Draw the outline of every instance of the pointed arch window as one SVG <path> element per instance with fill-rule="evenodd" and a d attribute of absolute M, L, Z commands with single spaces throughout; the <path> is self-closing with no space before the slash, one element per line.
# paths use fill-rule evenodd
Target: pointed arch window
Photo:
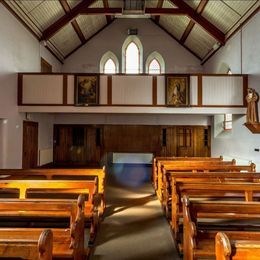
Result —
<path fill-rule="evenodd" d="M 154 51 L 148 56 L 145 64 L 146 72 L 146 73 L 151 74 L 160 74 L 165 73 L 165 63 L 163 57 L 158 52 Z"/>
<path fill-rule="evenodd" d="M 161 72 L 161 68 L 160 64 L 157 59 L 154 58 L 150 63 L 148 67 L 148 73 L 151 74 L 160 74 Z"/>
<path fill-rule="evenodd" d="M 116 72 L 116 65 L 114 61 L 110 58 L 105 62 L 104 67 L 104 73 L 107 74 L 115 74 Z"/>
<path fill-rule="evenodd" d="M 126 55 L 125 59 L 126 65 L 126 73 L 139 73 L 140 69 L 139 64 L 140 54 L 139 50 L 137 46 L 134 42 L 130 42 L 128 46 L 126 47 L 126 51 L 125 55 Z"/>

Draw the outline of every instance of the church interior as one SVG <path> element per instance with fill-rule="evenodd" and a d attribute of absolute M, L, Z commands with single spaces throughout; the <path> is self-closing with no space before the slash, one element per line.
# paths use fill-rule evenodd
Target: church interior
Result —
<path fill-rule="evenodd" d="M 260 125 L 258 116 L 260 87 L 260 0 L 0 0 L 0 251 L 0 259 L 50 260 L 54 259 L 103 260 L 238 259 L 260 259 Z"/>

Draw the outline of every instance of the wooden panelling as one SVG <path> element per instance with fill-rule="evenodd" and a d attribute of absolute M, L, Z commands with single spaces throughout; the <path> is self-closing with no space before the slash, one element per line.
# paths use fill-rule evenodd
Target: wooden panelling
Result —
<path fill-rule="evenodd" d="M 23 104 L 58 104 L 62 105 L 63 103 L 63 76 L 61 75 L 25 75 L 27 76 L 23 76 L 23 93 L 22 91 L 23 98 L 22 100 Z"/>
<path fill-rule="evenodd" d="M 163 76 L 157 76 L 157 104 L 160 105 L 165 105 L 165 77 Z"/>
<path fill-rule="evenodd" d="M 67 104 L 69 104 L 73 105 L 74 103 L 74 75 L 67 75 Z"/>
<path fill-rule="evenodd" d="M 230 77 L 206 76 L 202 76 L 202 85 L 203 89 L 202 102 L 203 105 L 208 105 L 212 106 L 216 105 L 231 106 L 237 105 L 243 106 L 244 103 L 243 98 L 243 77 L 236 77 L 228 76 Z"/>
<path fill-rule="evenodd" d="M 58 125 L 54 125 L 54 165 L 60 166 L 63 165 L 96 165 L 102 160 L 107 160 L 109 154 L 113 152 L 134 153 L 152 153 L 157 156 L 210 156 L 210 126 L 167 126 L 145 125 Z M 80 145 L 73 145 L 73 128 L 83 127 L 84 131 L 84 142 Z M 99 142 L 97 138 L 97 132 L 99 135 Z"/>
<path fill-rule="evenodd" d="M 112 103 L 115 104 L 131 104 L 131 105 L 135 104 L 148 105 L 152 105 L 153 101 L 152 90 L 152 76 L 144 76 L 146 77 L 140 76 L 113 76 L 112 78 L 113 82 L 112 87 Z"/>
<path fill-rule="evenodd" d="M 200 76 L 191 76 L 190 79 L 190 104 L 193 105 L 198 105 L 198 77 Z"/>
<path fill-rule="evenodd" d="M 108 91 L 109 77 L 111 76 L 100 76 L 100 87 L 99 96 L 100 94 L 99 99 L 99 103 L 103 105 L 107 105 L 108 104 L 107 99 L 108 101 Z"/>
<path fill-rule="evenodd" d="M 153 107 L 165 107 L 165 74 L 157 75 L 149 75 L 145 74 L 137 75 L 128 75 L 122 74 L 110 75 L 100 74 L 99 96 L 100 100 L 99 104 L 105 106 L 131 106 L 144 107 L 148 106 Z M 74 79 L 77 74 L 63 73 L 18 73 L 18 105 L 25 106 L 74 106 Z M 244 98 L 246 94 L 248 80 L 247 75 L 231 75 L 217 74 L 190 74 L 190 107 L 242 107 L 246 106 Z M 166 74 L 173 76 L 176 74 Z"/>

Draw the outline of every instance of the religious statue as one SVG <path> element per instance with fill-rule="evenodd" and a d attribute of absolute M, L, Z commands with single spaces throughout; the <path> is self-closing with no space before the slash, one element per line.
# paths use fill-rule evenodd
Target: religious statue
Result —
<path fill-rule="evenodd" d="M 247 104 L 247 123 L 253 124 L 258 122 L 257 109 L 257 102 L 259 98 L 258 95 L 254 89 L 250 88 L 248 88 L 248 93 L 246 97 Z"/>

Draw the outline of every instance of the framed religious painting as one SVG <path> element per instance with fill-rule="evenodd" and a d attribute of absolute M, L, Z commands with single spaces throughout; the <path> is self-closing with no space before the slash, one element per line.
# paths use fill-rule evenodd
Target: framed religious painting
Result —
<path fill-rule="evenodd" d="M 167 106 L 172 106 L 177 107 L 181 106 L 182 107 L 189 106 L 189 102 L 190 102 L 189 98 L 190 94 L 189 87 L 189 75 L 166 75 L 165 82 L 166 87 L 165 91 L 166 103 Z"/>
<path fill-rule="evenodd" d="M 81 106 L 98 105 L 99 103 L 99 76 L 94 74 L 83 74 L 81 75 L 75 75 L 75 105 L 77 106 Z"/>

